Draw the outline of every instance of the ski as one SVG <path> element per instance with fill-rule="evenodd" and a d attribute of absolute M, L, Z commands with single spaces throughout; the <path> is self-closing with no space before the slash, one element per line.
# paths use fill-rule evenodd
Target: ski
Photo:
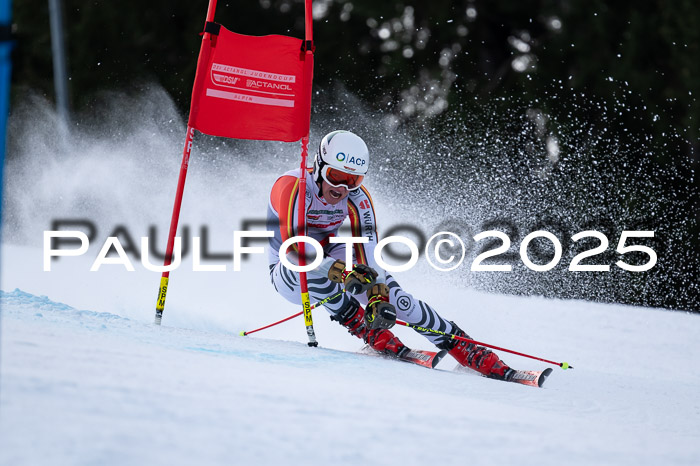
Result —
<path fill-rule="evenodd" d="M 542 371 L 526 371 L 514 370 L 514 374 L 510 375 L 507 381 L 535 387 L 542 387 L 545 381 L 552 371 L 552 368 L 548 368 Z"/>
<path fill-rule="evenodd" d="M 433 369 L 447 353 L 447 350 L 442 350 L 438 352 L 410 349 L 402 355 L 396 357 L 396 359 Z"/>
<path fill-rule="evenodd" d="M 552 368 L 548 368 L 542 371 L 524 371 L 512 369 L 512 373 L 508 374 L 506 379 L 493 379 L 496 380 L 500 380 L 535 387 L 542 387 L 545 381 L 552 371 Z M 453 370 L 456 372 L 471 373 L 487 377 L 471 369 L 459 365 Z"/>
<path fill-rule="evenodd" d="M 418 365 L 426 368 L 433 369 L 447 353 L 446 349 L 438 352 L 432 351 L 417 350 L 409 348 L 400 355 L 391 354 L 378 352 L 367 345 L 366 345 L 358 352 L 361 354 L 366 354 L 383 357 L 387 359 L 396 360 Z"/>

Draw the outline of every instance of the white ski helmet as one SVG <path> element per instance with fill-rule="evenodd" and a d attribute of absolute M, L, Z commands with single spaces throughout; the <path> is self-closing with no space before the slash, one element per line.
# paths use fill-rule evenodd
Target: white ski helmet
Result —
<path fill-rule="evenodd" d="M 315 155 L 313 176 L 317 184 L 324 180 L 333 187 L 345 186 L 349 190 L 359 189 L 369 166 L 369 154 L 367 146 L 360 137 L 348 131 L 338 130 L 330 133 L 323 137 L 320 143 L 318 151 Z"/>

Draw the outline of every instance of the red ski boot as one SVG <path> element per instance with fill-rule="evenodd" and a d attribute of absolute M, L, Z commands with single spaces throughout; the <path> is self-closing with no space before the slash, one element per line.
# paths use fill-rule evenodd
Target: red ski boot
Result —
<path fill-rule="evenodd" d="M 356 299 L 352 298 L 346 308 L 330 318 L 335 320 L 348 329 L 349 333 L 361 339 L 376 351 L 387 354 L 399 356 L 406 352 L 410 351 L 390 330 L 380 329 L 368 330 L 365 323 L 364 316 L 364 310 Z"/>
<path fill-rule="evenodd" d="M 467 367 L 476 371 L 487 377 L 507 381 L 514 375 L 515 371 L 505 364 L 496 354 L 484 347 L 454 339 L 452 339 L 438 346 L 444 349 L 447 349 L 449 354 L 453 356 L 462 366 Z M 469 336 L 452 322 L 453 328 L 453 334 L 469 339 Z"/>
<path fill-rule="evenodd" d="M 366 341 L 371 347 L 377 351 L 389 354 L 395 355 L 399 357 L 410 350 L 389 330 L 385 329 L 373 329 L 368 332 L 368 337 Z"/>

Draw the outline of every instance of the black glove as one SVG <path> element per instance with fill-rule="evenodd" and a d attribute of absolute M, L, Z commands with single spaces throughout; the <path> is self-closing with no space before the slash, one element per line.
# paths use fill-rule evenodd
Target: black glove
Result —
<path fill-rule="evenodd" d="M 350 272 L 345 271 L 345 262 L 337 259 L 332 265 L 329 271 L 328 278 L 337 283 L 342 283 L 347 291 L 352 294 L 358 294 L 369 290 L 375 283 L 376 278 L 378 274 L 375 270 L 368 266 L 363 264 L 356 264 Z"/>
<path fill-rule="evenodd" d="M 365 320 L 366 324 L 369 329 L 388 329 L 394 326 L 397 316 L 395 308 L 389 301 L 389 290 L 386 285 L 381 283 L 375 285 L 367 291 L 368 301 L 365 312 Z"/>

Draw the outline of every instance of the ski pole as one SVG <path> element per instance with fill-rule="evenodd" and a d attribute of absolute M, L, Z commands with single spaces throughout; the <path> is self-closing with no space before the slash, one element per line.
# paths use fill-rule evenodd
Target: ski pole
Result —
<path fill-rule="evenodd" d="M 502 351 L 540 361 L 559 366 L 563 369 L 573 369 L 573 367 L 566 362 L 557 362 L 537 357 L 489 344 L 463 337 L 437 330 L 418 326 L 398 320 L 395 323 L 401 325 L 423 332 L 429 332 L 450 337 L 450 339 L 454 339 Z"/>
<path fill-rule="evenodd" d="M 285 318 L 281 320 L 257 329 L 249 331 L 241 331 L 239 336 L 246 336 L 253 333 L 272 327 L 287 321 L 304 314 L 304 310 Z M 310 305 L 310 309 L 314 309 L 342 295 L 347 290 L 343 289 L 343 290 L 336 294 L 326 298 L 320 301 Z"/>
<path fill-rule="evenodd" d="M 304 310 L 283 319 L 274 323 L 268 325 L 254 330 L 248 331 L 241 331 L 240 334 L 241 336 L 245 336 L 249 334 L 257 332 L 282 323 L 304 314 L 307 310 Z M 339 293 L 328 297 L 320 301 L 310 305 L 308 310 L 312 310 L 338 297 L 347 291 L 346 289 L 342 289 Z M 369 284 L 370 280 L 365 277 L 365 279 Z"/>

